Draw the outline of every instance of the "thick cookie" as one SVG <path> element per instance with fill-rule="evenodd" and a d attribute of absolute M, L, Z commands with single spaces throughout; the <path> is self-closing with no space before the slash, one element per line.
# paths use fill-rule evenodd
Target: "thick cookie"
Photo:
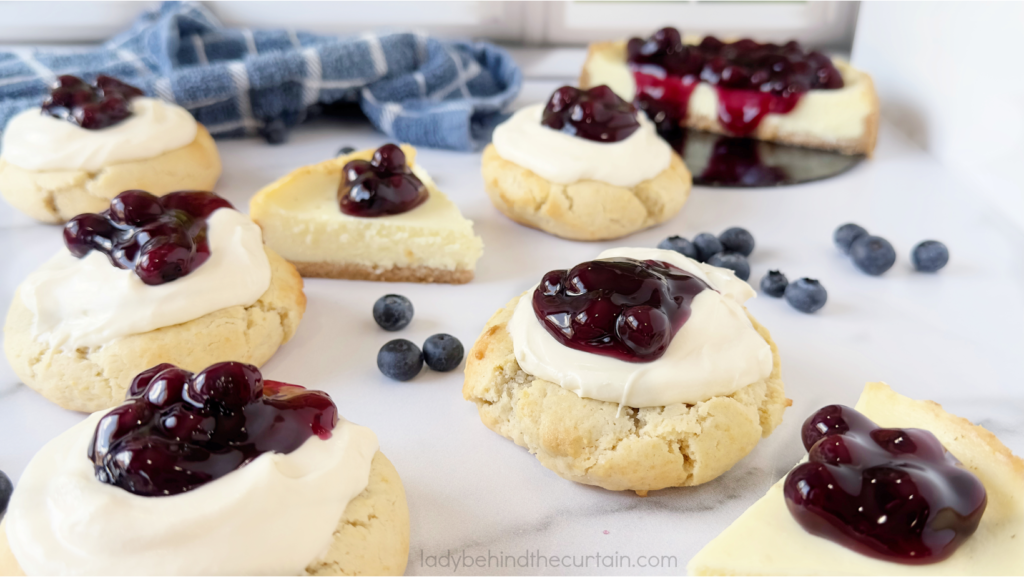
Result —
<path fill-rule="evenodd" d="M 516 298 L 493 316 L 468 354 L 463 396 L 477 405 L 482 421 L 489 428 L 534 453 L 543 465 L 566 479 L 612 490 L 632 490 L 645 495 L 647 491 L 670 487 L 698 485 L 713 480 L 735 465 L 781 422 L 783 412 L 790 403 L 784 393 L 778 351 L 767 330 L 750 317 L 754 327 L 772 348 L 774 366 L 769 378 L 746 386 L 730 396 L 716 397 L 694 405 L 682 404 L 638 409 L 623 407 L 618 417 L 619 405 L 580 397 L 554 383 L 535 378 L 521 370 L 516 360 L 507 324 L 520 297 Z"/>
<path fill-rule="evenodd" d="M 488 145 L 483 152 L 482 169 L 486 191 L 495 206 L 513 221 L 568 239 L 593 241 L 618 238 L 661 223 L 677 214 L 689 196 L 692 183 L 691 174 L 679 156 L 673 151 L 669 167 L 653 178 L 628 188 L 590 180 L 564 185 L 553 183 L 529 170 L 501 157 L 493 145 Z"/>
<path fill-rule="evenodd" d="M 40 221 L 50 223 L 61 223 L 79 214 L 106 210 L 114 197 L 125 190 L 136 189 L 146 190 L 158 196 L 180 190 L 213 190 L 221 172 L 221 162 L 214 140 L 200 123 L 194 142 L 188 145 L 152 158 L 110 165 L 95 173 L 82 170 L 38 171 L 26 170 L 11 164 L 0 157 L 0 195 L 15 208 Z"/>
<path fill-rule="evenodd" d="M 225 308 L 184 323 L 121 338 L 102 346 L 72 350 L 54 350 L 47 344 L 33 339 L 31 328 L 33 316 L 16 292 L 6 319 L 4 345 L 7 358 L 18 377 L 27 385 L 58 405 L 71 410 L 93 412 L 120 404 L 134 376 L 146 369 L 166 361 L 190 371 L 198 371 L 216 362 L 234 360 L 259 366 L 267 361 L 280 346 L 293 336 L 304 312 L 306 303 L 302 280 L 293 266 L 266 247 L 272 273 L 270 287 L 253 305 Z"/>
<path fill-rule="evenodd" d="M 395 468 L 383 454 L 379 452 L 373 458 L 368 486 L 349 503 L 335 531 L 333 544 L 323 559 L 309 565 L 306 569 L 306 575 L 402 575 L 406 568 L 409 546 L 409 516 L 404 488 Z M 9 549 L 4 524 L 0 522 L 0 575 L 20 576 L 25 574 Z"/>

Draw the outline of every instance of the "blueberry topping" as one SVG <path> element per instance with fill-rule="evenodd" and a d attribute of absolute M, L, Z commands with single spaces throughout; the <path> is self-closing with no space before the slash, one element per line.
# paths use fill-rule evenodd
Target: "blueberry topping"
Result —
<path fill-rule="evenodd" d="M 755 246 L 755 242 L 751 233 L 745 229 L 738 227 L 732 227 L 720 234 L 718 238 L 725 250 L 739 253 L 746 257 L 750 255 L 753 251 Z"/>
<path fill-rule="evenodd" d="M 41 106 L 43 114 L 66 120 L 83 128 L 93 130 L 105 128 L 121 122 L 131 115 L 130 100 L 143 95 L 141 90 L 109 76 L 99 75 L 92 86 L 80 78 L 68 74 L 59 77 L 49 96 Z"/>
<path fill-rule="evenodd" d="M 281 144 L 287 141 L 289 132 L 288 128 L 284 121 L 278 117 L 265 123 L 260 132 L 267 142 L 274 145 Z"/>
<path fill-rule="evenodd" d="M 850 254 L 851 247 L 852 243 L 860 237 L 868 234 L 867 230 L 856 224 L 852 223 L 848 223 L 841 226 L 836 229 L 833 236 L 835 244 L 844 254 Z"/>
<path fill-rule="evenodd" d="M 657 246 L 657 249 L 672 250 L 692 259 L 698 259 L 699 253 L 696 246 L 687 239 L 679 236 L 670 236 L 660 242 Z"/>
<path fill-rule="evenodd" d="M 724 251 L 712 256 L 707 260 L 707 264 L 714 266 L 732 270 L 738 278 L 745 281 L 749 279 L 750 273 L 750 267 L 746 257 L 742 253 L 728 251 Z"/>
<path fill-rule="evenodd" d="M 389 294 L 382 297 L 375 302 L 373 308 L 373 316 L 378 325 L 385 330 L 390 331 L 398 331 L 408 326 L 412 319 L 414 314 L 414 309 L 410 300 L 402 295 Z"/>
<path fill-rule="evenodd" d="M 948 263 L 949 255 L 947 247 L 942 242 L 931 240 L 926 240 L 915 246 L 912 252 L 912 262 L 915 269 L 921 272 L 935 272 L 941 269 Z"/>
<path fill-rule="evenodd" d="M 760 280 L 760 287 L 763 293 L 776 298 L 783 296 L 789 281 L 784 274 L 776 270 L 771 270 Z"/>
<path fill-rule="evenodd" d="M 464 356 L 464 349 L 462 343 L 456 338 L 448 334 L 441 334 L 432 335 L 423 344 L 423 357 L 428 367 L 435 371 L 444 372 L 450 371 L 459 366 Z"/>
<path fill-rule="evenodd" d="M 850 255 L 855 265 L 864 272 L 871 275 L 880 275 L 890 269 L 896 260 L 896 253 L 893 247 L 888 241 L 880 237 L 866 234 L 857 238 L 850 247 Z"/>
<path fill-rule="evenodd" d="M 371 217 L 404 213 L 424 203 L 429 195 L 427 188 L 415 174 L 407 163 L 405 153 L 395 144 L 386 144 L 374 152 L 373 158 L 369 161 L 358 159 L 349 161 L 342 169 L 343 177 L 337 193 L 341 212 L 350 216 Z"/>
<path fill-rule="evenodd" d="M 5 513 L 11 496 L 13 492 L 13 484 L 9 477 L 2 471 L 0 471 L 0 519 L 2 519 Z"/>
<path fill-rule="evenodd" d="M 352 154 L 356 149 L 350 146 L 344 146 L 338 150 L 337 156 L 342 156 Z"/>
<path fill-rule="evenodd" d="M 405 339 L 395 339 L 385 344 L 380 350 L 377 357 L 377 364 L 380 371 L 390 378 L 400 381 L 407 381 L 419 374 L 423 365 L 423 354 L 415 344 Z"/>
<path fill-rule="evenodd" d="M 784 296 L 787 302 L 794 308 L 802 312 L 808 313 L 812 313 L 822 308 L 826 302 L 827 298 L 827 291 L 816 279 L 802 278 L 788 284 L 784 290 Z"/>
<path fill-rule="evenodd" d="M 637 111 L 633 105 L 621 98 L 604 84 L 587 90 L 582 90 L 569 86 L 564 86 L 556 90 L 550 98 L 542 114 L 542 125 L 570 135 L 598 142 L 617 142 L 626 139 L 639 128 Z"/>
<path fill-rule="evenodd" d="M 714 255 L 725 250 L 718 237 L 710 233 L 700 233 L 693 239 L 693 243 L 696 247 L 698 252 L 698 261 L 705 262 Z"/>

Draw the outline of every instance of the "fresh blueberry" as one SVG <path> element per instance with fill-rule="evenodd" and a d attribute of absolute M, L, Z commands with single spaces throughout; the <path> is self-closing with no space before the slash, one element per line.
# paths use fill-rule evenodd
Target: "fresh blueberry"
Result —
<path fill-rule="evenodd" d="M 833 237 L 835 245 L 845 254 L 850 254 L 851 246 L 854 241 L 860 237 L 868 234 L 866 229 L 854 223 L 847 223 L 837 228 L 834 233 Z"/>
<path fill-rule="evenodd" d="M 356 149 L 350 146 L 345 146 L 341 148 L 338 151 L 337 155 L 340 156 L 351 154 L 352 154 Z"/>
<path fill-rule="evenodd" d="M 697 249 L 698 253 L 698 260 L 702 262 L 706 262 L 714 255 L 723 251 L 724 249 L 723 245 L 715 235 L 708 233 L 700 233 L 693 239 L 693 243 Z"/>
<path fill-rule="evenodd" d="M 373 307 L 373 315 L 374 319 L 380 327 L 388 331 L 397 331 L 408 326 L 412 319 L 414 314 L 414 309 L 412 304 L 405 296 L 390 294 L 382 297 L 376 301 Z"/>
<path fill-rule="evenodd" d="M 771 270 L 760 280 L 760 287 L 763 293 L 776 298 L 783 296 L 789 281 L 784 274 L 776 270 Z"/>
<path fill-rule="evenodd" d="M 707 264 L 714 266 L 732 270 L 738 278 L 745 281 L 749 279 L 750 273 L 750 266 L 745 256 L 737 252 L 725 251 L 712 256 L 707 260 Z"/>
<path fill-rule="evenodd" d="M 935 272 L 941 269 L 948 263 L 949 257 L 949 253 L 947 248 L 942 242 L 931 240 L 926 240 L 915 246 L 912 252 L 912 262 L 915 269 L 922 272 Z"/>
<path fill-rule="evenodd" d="M 284 121 L 278 117 L 265 123 L 261 131 L 262 135 L 269 144 L 281 144 L 287 141 L 288 133 L 288 129 Z"/>
<path fill-rule="evenodd" d="M 697 259 L 699 254 L 695 245 L 687 239 L 679 236 L 670 236 L 660 242 L 657 246 L 658 249 L 671 250 L 675 251 L 691 259 Z"/>
<path fill-rule="evenodd" d="M 812 313 L 823 307 L 827 299 L 827 291 L 816 279 L 802 278 L 787 285 L 784 292 L 785 300 L 793 307 L 801 312 Z"/>
<path fill-rule="evenodd" d="M 744 256 L 748 256 L 753 252 L 755 245 L 754 238 L 750 232 L 743 228 L 739 227 L 732 227 L 720 234 L 718 238 L 725 250 L 742 254 Z"/>
<path fill-rule="evenodd" d="M 377 360 L 377 366 L 384 375 L 399 381 L 406 381 L 412 379 L 421 371 L 423 364 L 423 354 L 415 344 L 405 339 L 395 339 L 385 344 L 378 353 Z"/>
<path fill-rule="evenodd" d="M 458 367 L 464 356 L 464 349 L 462 343 L 456 338 L 448 334 L 441 334 L 432 335 L 423 344 L 423 355 L 427 366 L 436 371 L 443 372 L 450 371 Z"/>
<path fill-rule="evenodd" d="M 850 247 L 850 255 L 855 265 L 864 272 L 871 275 L 880 275 L 890 269 L 896 260 L 896 253 L 893 247 L 888 241 L 880 237 L 866 234 L 857 238 Z"/>
<path fill-rule="evenodd" d="M 10 479 L 6 474 L 0 471 L 0 519 L 2 519 L 5 513 L 11 496 L 13 492 L 13 484 Z"/>

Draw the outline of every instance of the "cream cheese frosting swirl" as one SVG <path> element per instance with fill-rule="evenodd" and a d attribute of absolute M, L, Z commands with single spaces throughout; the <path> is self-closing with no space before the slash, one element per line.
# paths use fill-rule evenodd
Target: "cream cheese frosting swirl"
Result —
<path fill-rule="evenodd" d="M 592 141 L 564 133 L 540 124 L 545 105 L 539 104 L 521 109 L 494 130 L 492 142 L 499 156 L 533 172 L 551 182 L 558 184 L 570 184 L 585 180 L 593 180 L 623 187 L 632 187 L 659 174 L 669 166 L 672 153 L 670 146 L 658 135 L 653 123 L 642 113 L 638 113 L 639 129 L 622 141 L 609 143 Z"/>
<path fill-rule="evenodd" d="M 154 98 L 138 97 L 130 100 L 132 115 L 113 126 L 101 129 L 85 129 L 70 122 L 41 113 L 40 107 L 23 111 L 10 120 L 3 132 L 1 153 L 4 160 L 23 169 L 37 171 L 76 170 L 95 172 L 114 164 L 152 158 L 188 145 L 195 140 L 198 126 L 191 114 L 183 108 Z"/>
<path fill-rule="evenodd" d="M 22 301 L 33 314 L 32 336 L 55 347 L 69 349 L 104 345 L 118 338 L 186 322 L 227 307 L 252 305 L 270 287 L 271 267 L 263 246 L 261 229 L 245 215 L 233 209 L 220 208 L 206 218 L 210 256 L 206 262 L 185 276 L 164 284 L 147 286 L 133 271 L 112 266 L 104 254 L 94 250 L 80 260 L 64 249 L 27 277 L 17 291 Z"/>
<path fill-rule="evenodd" d="M 756 295 L 753 289 L 730 270 L 699 263 L 674 251 L 642 248 L 619 248 L 605 251 L 599 255 L 599 259 L 619 257 L 666 262 L 694 275 L 715 290 L 703 290 L 693 299 L 690 317 L 675 335 L 663 356 L 651 362 L 628 362 L 611 357 L 569 348 L 552 337 L 538 319 L 532 305 L 532 289 L 520 299 L 507 326 L 512 339 L 515 357 L 523 370 L 537 378 L 553 382 L 584 397 L 639 408 L 683 403 L 694 404 L 718 396 L 729 395 L 744 387 L 767 378 L 774 367 L 771 347 L 754 328 L 744 310 L 743 303 Z"/>
<path fill-rule="evenodd" d="M 164 497 L 143 497 L 97 480 L 86 451 L 103 411 L 93 414 L 46 445 L 29 463 L 12 497 L 5 520 L 7 538 L 14 557 L 28 575 L 297 575 L 328 552 L 336 527 L 350 501 L 366 488 L 379 441 L 371 430 L 341 419 L 327 441 L 314 435 L 291 454 L 265 453 L 229 475 L 185 493 Z"/>

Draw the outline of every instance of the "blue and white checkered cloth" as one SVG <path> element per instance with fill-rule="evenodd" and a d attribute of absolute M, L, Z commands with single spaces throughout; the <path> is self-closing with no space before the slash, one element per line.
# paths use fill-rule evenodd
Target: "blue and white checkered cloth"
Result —
<path fill-rule="evenodd" d="M 443 41 L 417 33 L 367 34 L 346 38 L 283 30 L 226 29 L 206 8 L 196 2 L 168 2 L 140 16 L 129 30 L 93 49 L 17 49 L 0 51 L 0 127 L 21 110 L 40 105 L 58 75 L 73 74 L 90 80 L 100 73 L 119 78 L 147 92 L 186 108 L 216 137 L 254 135 L 269 122 L 280 118 L 289 128 L 302 121 L 312 105 L 356 100 L 374 126 L 394 139 L 419 145 L 460 150 L 477 150 L 489 140 L 492 128 L 506 117 L 503 113 L 521 87 L 521 72 L 506 51 L 485 42 Z"/>

